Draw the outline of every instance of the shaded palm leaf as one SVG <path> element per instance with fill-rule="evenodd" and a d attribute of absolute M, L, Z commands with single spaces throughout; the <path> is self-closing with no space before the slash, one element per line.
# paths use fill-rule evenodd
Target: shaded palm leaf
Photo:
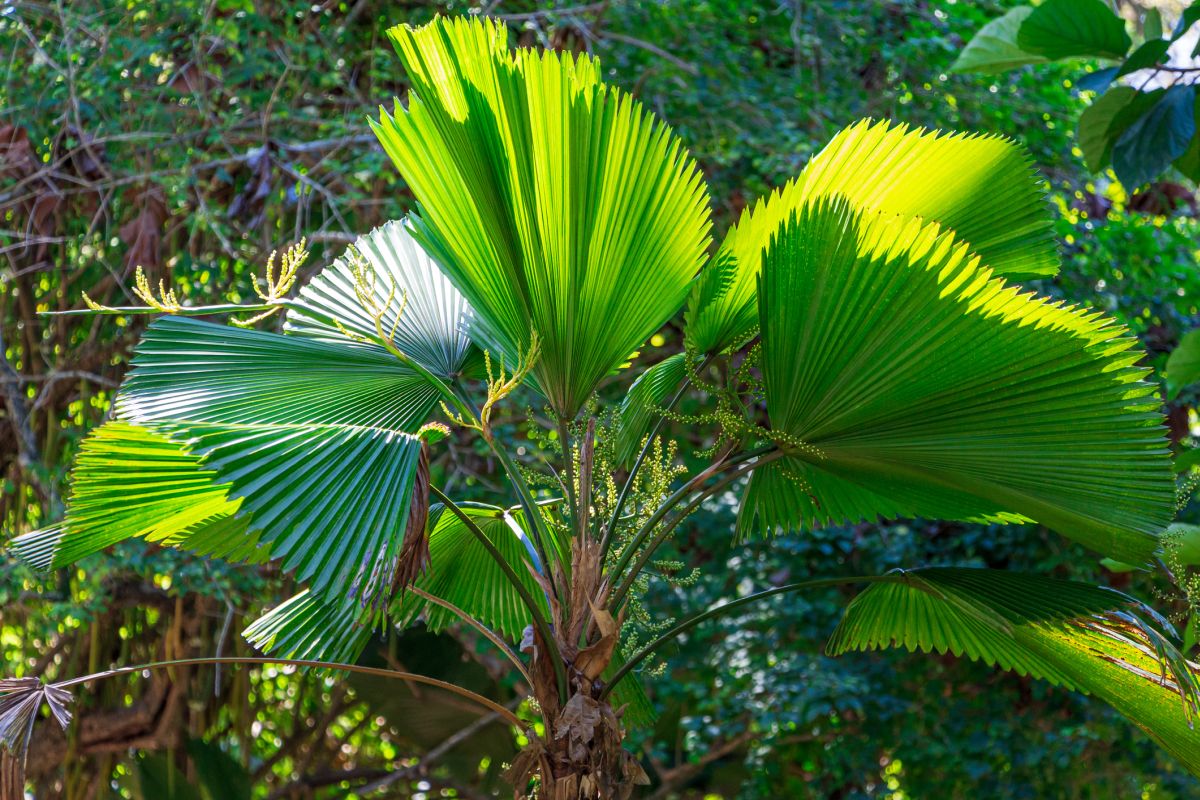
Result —
<path fill-rule="evenodd" d="M 532 377 L 559 416 L 573 417 L 603 377 L 613 371 L 680 307 L 703 260 L 710 227 L 707 193 L 695 165 L 677 139 L 631 98 L 599 82 L 598 63 L 589 57 L 527 50 L 508 52 L 506 27 L 489 19 L 439 19 L 418 30 L 403 25 L 389 30 L 412 83 L 407 107 L 382 114 L 374 129 L 420 204 L 412 223 L 414 234 L 476 310 L 472 333 L 512 364 L 529 349 L 532 329 L 541 338 L 541 355 Z"/>
<path fill-rule="evenodd" d="M 512 641 L 517 643 L 531 620 L 528 610 L 500 567 L 458 516 L 435 504 L 429 514 L 429 536 L 430 568 L 414 585 L 428 593 L 447 601 Z M 463 503 L 463 508 L 507 561 L 535 600 L 544 601 L 543 590 L 532 572 L 537 561 L 532 545 L 524 530 L 523 515 L 520 511 Z M 410 592 L 399 597 L 392 616 L 401 625 L 410 624 L 420 613 L 431 629 L 438 631 L 459 621 L 459 616 Z"/>
<path fill-rule="evenodd" d="M 281 560 L 283 568 L 325 595 L 349 593 L 368 601 L 390 597 L 418 465 L 421 440 L 408 434 L 374 428 L 340 425 L 234 425 L 181 421 L 161 424 L 160 428 L 202 457 L 202 465 L 216 473 L 216 479 L 229 485 L 230 497 L 242 498 L 242 510 L 249 513 L 273 559 Z"/>
<path fill-rule="evenodd" d="M 869 650 L 900 646 L 912 651 L 953 653 L 1096 696 L 1108 703 L 1175 755 L 1193 774 L 1200 774 L 1200 735 L 1191 722 L 1197 707 L 1197 665 L 1188 662 L 1160 632 L 1133 613 L 1154 614 L 1127 596 L 1100 587 L 1030 575 L 980 569 L 930 568 L 895 574 L 892 580 L 872 585 L 853 601 L 828 644 L 828 651 L 835 656 L 850 650 Z"/>
<path fill-rule="evenodd" d="M 717 352 L 744 340 L 756 329 L 755 278 L 761 267 L 763 253 L 773 236 L 794 211 L 815 198 L 836 194 L 844 197 L 857 209 L 937 222 L 969 246 L 996 275 L 1017 279 L 1056 274 L 1059 261 L 1041 181 L 1024 149 L 1003 137 L 932 132 L 866 119 L 840 132 L 805 168 L 799 177 L 746 209 L 727 236 L 714 263 L 703 272 L 689 301 L 687 336 L 699 352 Z"/>
<path fill-rule="evenodd" d="M 188 318 L 166 316 L 152 323 L 137 346 L 132 369 L 117 400 L 117 415 L 140 424 L 182 420 L 227 424 L 325 424 L 365 426 L 414 432 L 426 421 L 439 395 L 427 381 L 383 349 L 328 342 L 208 323 Z"/>
<path fill-rule="evenodd" d="M 1026 294 L 993 277 L 964 246 L 934 225 L 856 213 L 842 200 L 820 200 L 787 221 L 766 254 L 759 289 L 764 384 L 771 426 L 804 446 L 790 448 L 792 457 L 756 474 L 742 514 L 743 528 L 757 515 L 786 528 L 900 515 L 966 519 L 1014 514 L 1033 519 L 1104 554 L 1128 563 L 1145 563 L 1173 512 L 1173 483 L 1154 387 L 1142 381 L 1133 340 L 1113 321 Z"/>
<path fill-rule="evenodd" d="M 371 639 L 379 630 L 377 615 L 360 604 L 355 598 L 322 598 L 305 590 L 278 605 L 253 622 L 242 634 L 247 640 L 262 651 L 278 657 L 354 664 Z"/>
<path fill-rule="evenodd" d="M 631 386 L 620 407 L 616 449 L 616 456 L 619 463 L 628 464 L 639 451 L 646 436 L 659 419 L 667 400 L 676 392 L 686 376 L 686 354 L 678 352 L 642 372 Z"/>
<path fill-rule="evenodd" d="M 385 331 L 397 330 L 393 341 L 399 349 L 436 375 L 449 378 L 461 370 L 470 351 L 470 341 L 466 332 L 472 312 L 467 302 L 409 233 L 406 221 L 391 221 L 355 241 L 352 249 L 370 265 L 376 276 L 372 292 L 379 307 L 387 307 L 380 323 Z M 357 296 L 352 254 L 348 252 L 321 272 L 302 289 L 297 300 L 288 311 L 285 326 L 286 332 L 342 343 L 347 341 L 345 331 L 362 336 L 376 336 L 375 322 L 365 311 Z M 337 320 L 345 330 L 331 324 L 328 320 Z"/>
<path fill-rule="evenodd" d="M 614 709 L 623 709 L 622 719 L 626 726 L 643 728 L 653 725 L 657 718 L 654 707 L 647 694 L 642 680 L 622 680 L 612 688 L 611 702 Z M 603 679 L 607 682 L 625 663 L 625 659 L 619 648 L 617 648 L 608 667 L 604 670 Z"/>
<path fill-rule="evenodd" d="M 97 438 L 98 447 L 85 451 L 82 481 L 73 493 L 53 562 L 57 566 L 130 536 L 141 536 L 232 557 L 258 556 L 257 544 L 322 595 L 349 595 L 379 603 L 390 598 L 421 450 L 421 440 L 400 430 L 417 428 L 434 405 L 433 389 L 422 379 L 383 350 L 219 326 L 188 319 L 167 317 L 153 322 L 138 348 L 133 369 L 117 400 L 118 415 L 141 426 L 122 425 Z M 47 536 L 17 545 L 45 561 Z"/>

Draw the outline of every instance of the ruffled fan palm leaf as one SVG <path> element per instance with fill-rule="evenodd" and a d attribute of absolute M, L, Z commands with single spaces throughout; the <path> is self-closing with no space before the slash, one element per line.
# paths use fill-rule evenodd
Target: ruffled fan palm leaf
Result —
<path fill-rule="evenodd" d="M 688 303 L 687 339 L 698 352 L 717 352 L 744 341 L 756 328 L 755 279 L 769 241 L 791 214 L 807 202 L 822 196 L 841 195 L 857 209 L 936 222 L 950 230 L 997 275 L 1014 280 L 1056 274 L 1059 262 L 1041 182 L 1025 150 L 1002 137 L 930 132 L 892 123 L 864 120 L 842 131 L 816 156 L 796 179 L 746 209 L 726 237 L 716 258 L 702 274 Z"/>
<path fill-rule="evenodd" d="M 406 219 L 387 223 L 355 241 L 354 246 L 307 284 L 286 316 L 286 332 L 345 344 L 346 335 L 372 337 L 377 333 L 375 322 L 358 298 L 354 260 L 361 259 L 376 277 L 367 289 L 384 313 L 379 321 L 385 333 L 395 329 L 394 344 L 403 352 L 439 377 L 451 377 L 461 372 L 471 350 L 467 332 L 473 312 L 466 301 L 412 237 Z"/>
<path fill-rule="evenodd" d="M 743 531 L 756 518 L 768 528 L 793 528 L 884 517 L 1032 519 L 1121 562 L 1146 563 L 1173 513 L 1174 486 L 1154 387 L 1141 380 L 1144 370 L 1132 365 L 1141 357 L 1123 327 L 1099 314 L 1079 311 L 1020 291 L 999 279 L 949 233 L 932 224 L 856 211 L 842 199 L 820 199 L 794 214 L 772 240 L 759 283 L 763 375 L 770 425 L 783 436 L 790 457 L 755 472 L 741 514 Z"/>
<path fill-rule="evenodd" d="M 238 515 L 241 501 L 230 497 L 228 487 L 217 483 L 215 471 L 201 467 L 201 458 L 165 436 L 116 419 L 92 431 L 83 442 L 74 466 L 71 492 L 68 499 L 69 523 L 18 537 L 10 544 L 17 555 L 36 569 L 47 570 L 62 567 L 126 539 L 139 538 L 233 561 L 262 562 L 270 555 L 260 544 L 257 532 L 249 532 L 249 515 Z"/>
<path fill-rule="evenodd" d="M 58 567 L 129 537 L 141 537 L 235 560 L 277 560 L 318 595 L 387 605 L 403 566 L 399 561 L 421 462 L 422 441 L 414 435 L 432 412 L 439 394 L 426 378 L 375 342 L 377 330 L 366 308 L 352 306 L 363 287 L 388 287 L 374 306 L 399 309 L 399 292 L 411 292 L 410 315 L 382 319 L 384 333 L 397 332 L 391 343 L 428 370 L 451 374 L 462 365 L 469 346 L 462 324 L 470 309 L 397 222 L 362 238 L 356 248 L 374 281 L 350 283 L 346 258 L 319 274 L 288 322 L 293 335 L 281 335 L 168 316 L 156 320 L 145 333 L 116 403 L 117 421 L 101 427 L 84 442 L 63 525 L 14 540 L 14 550 L 39 567 Z"/>
<path fill-rule="evenodd" d="M 430 570 L 415 583 L 416 587 L 455 606 L 514 642 L 518 642 L 524 630 L 531 622 L 529 612 L 499 566 L 458 516 L 436 503 L 431 509 L 429 523 Z M 542 587 L 533 574 L 540 566 L 525 528 L 523 512 L 519 509 L 505 509 L 465 503 L 463 509 L 489 539 L 521 580 L 529 594 L 541 603 L 543 612 L 548 613 Z M 459 616 L 446 608 L 429 602 L 415 594 L 406 594 L 398 599 L 393 615 L 396 620 L 407 623 L 420 613 L 431 628 L 440 630 L 459 621 Z"/>
<path fill-rule="evenodd" d="M 631 386 L 620 406 L 616 448 L 616 456 L 619 463 L 628 464 L 639 450 L 654 424 L 661 418 L 661 409 L 669 397 L 676 392 L 686 375 L 686 353 L 677 353 L 650 367 L 640 374 Z"/>
<path fill-rule="evenodd" d="M 419 203 L 412 230 L 475 310 L 472 332 L 511 366 L 529 351 L 533 333 L 541 339 L 541 353 L 531 376 L 558 415 L 572 418 L 600 382 L 679 309 L 704 258 L 710 229 L 708 195 L 696 167 L 672 132 L 624 93 L 600 83 L 598 64 L 588 56 L 508 49 L 506 27 L 489 19 L 439 19 L 417 30 L 404 25 L 389 30 L 412 83 L 407 105 L 382 114 L 374 129 Z"/>
<path fill-rule="evenodd" d="M 890 580 L 872 585 L 853 600 L 827 646 L 831 654 L 896 647 L 966 657 L 1098 697 L 1109 704 L 1162 745 L 1194 773 L 1200 774 L 1200 732 L 1192 723 L 1199 708 L 1197 665 L 1187 661 L 1162 633 L 1139 616 L 1153 613 L 1126 595 L 1095 586 L 1025 574 L 981 569 L 928 568 L 894 574 Z"/>

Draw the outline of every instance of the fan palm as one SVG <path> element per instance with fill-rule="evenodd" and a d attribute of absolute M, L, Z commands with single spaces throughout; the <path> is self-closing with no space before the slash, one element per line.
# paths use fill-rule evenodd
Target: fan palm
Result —
<path fill-rule="evenodd" d="M 901 516 L 1041 523 L 1113 560 L 1148 565 L 1173 514 L 1174 486 L 1158 402 L 1129 334 L 1106 316 L 1037 297 L 1012 281 L 1055 273 L 1058 259 L 1038 179 L 1020 148 L 1000 137 L 944 135 L 868 120 L 845 129 L 787 186 L 747 209 L 710 257 L 709 199 L 701 174 L 674 133 L 627 95 L 603 83 L 594 58 L 509 48 L 505 26 L 485 19 L 440 19 L 425 27 L 389 30 L 412 85 L 406 103 L 382 110 L 373 128 L 416 198 L 416 211 L 367 235 L 290 299 L 298 257 L 269 270 L 259 305 L 190 308 L 140 287 L 147 306 L 83 310 L 88 314 L 161 313 L 144 335 L 110 421 L 84 441 L 62 524 L 15 539 L 15 552 L 40 568 L 58 568 L 125 538 L 139 537 L 234 561 L 274 562 L 308 587 L 255 622 L 245 635 L 274 658 L 351 665 L 381 624 L 473 625 L 503 650 L 529 686 L 543 724 L 507 773 L 518 792 L 556 798 L 628 797 L 646 776 L 621 739 L 650 715 L 637 670 L 674 638 L 713 616 L 775 594 L 865 582 L 830 644 L 831 652 L 894 646 L 953 652 L 1104 698 L 1200 775 L 1200 735 L 1188 722 L 1197 700 L 1195 669 L 1177 650 L 1169 626 L 1131 598 L 1107 589 L 1002 571 L 922 568 L 880 576 L 820 579 L 768 589 L 686 619 L 642 646 L 631 645 L 629 616 L 660 547 L 707 496 L 741 491 L 740 537 Z M 432 482 L 430 464 L 450 426 L 481 438 L 500 463 L 512 492 L 490 505 L 457 501 Z M 685 350 L 639 373 L 615 414 L 602 415 L 593 399 L 651 335 L 684 308 Z M 521 387 L 544 398 L 549 420 L 540 458 L 524 458 L 492 429 L 491 412 Z M 669 420 L 708 425 L 711 464 L 681 478 L 661 437 Z M 190 318 L 224 312 L 285 313 L 281 334 Z M 709 410 L 688 418 L 674 410 L 685 392 L 700 393 Z M 4 716 L 6 741 L 18 747 L 31 716 Z"/>

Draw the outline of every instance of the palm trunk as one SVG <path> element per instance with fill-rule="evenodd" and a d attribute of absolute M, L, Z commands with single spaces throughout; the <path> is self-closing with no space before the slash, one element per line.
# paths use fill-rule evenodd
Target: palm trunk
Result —
<path fill-rule="evenodd" d="M 506 776 L 513 783 L 516 797 L 524 797 L 532 784 L 538 786 L 538 800 L 627 800 L 637 785 L 647 785 L 649 781 L 636 756 L 623 747 L 625 732 L 619 714 L 606 699 L 599 699 L 602 683 L 589 677 L 578 668 L 579 660 L 570 665 L 572 695 L 559 707 L 557 689 L 551 665 L 541 664 L 535 652 L 533 676 L 536 685 L 534 691 L 544 716 L 548 721 L 545 738 L 532 737 L 528 746 L 518 755 Z"/>

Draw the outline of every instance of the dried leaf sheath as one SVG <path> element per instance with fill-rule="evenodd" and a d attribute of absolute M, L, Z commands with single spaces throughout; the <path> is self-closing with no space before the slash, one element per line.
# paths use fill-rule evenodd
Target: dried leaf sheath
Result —
<path fill-rule="evenodd" d="M 393 576 L 393 595 L 404 591 L 415 583 L 430 566 L 430 549 L 428 535 L 430 471 L 430 445 L 422 441 L 417 467 L 413 481 L 412 497 L 409 505 L 407 522 L 402 545 Z"/>

